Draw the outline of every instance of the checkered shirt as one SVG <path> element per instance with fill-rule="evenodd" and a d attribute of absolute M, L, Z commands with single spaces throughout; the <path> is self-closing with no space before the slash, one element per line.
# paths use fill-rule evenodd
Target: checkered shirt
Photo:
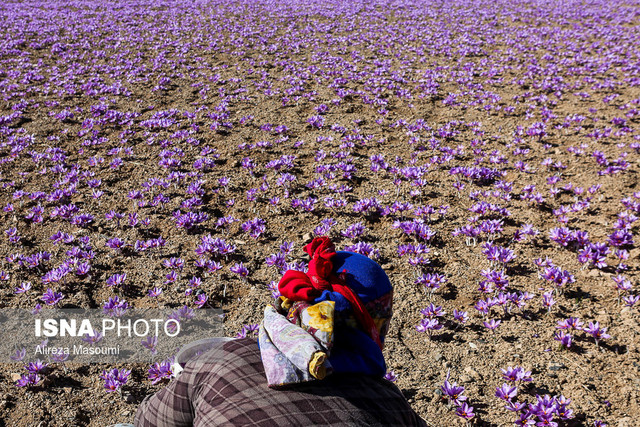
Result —
<path fill-rule="evenodd" d="M 390 382 L 383 379 L 353 374 L 334 374 L 321 381 L 299 384 L 280 390 L 268 388 L 258 345 L 255 340 L 247 338 L 230 341 L 210 350 L 187 363 L 183 372 L 166 387 L 154 395 L 146 397 L 138 409 L 134 422 L 137 427 L 190 426 L 401 426 L 426 426 L 425 422 L 413 411 L 399 389 Z"/>

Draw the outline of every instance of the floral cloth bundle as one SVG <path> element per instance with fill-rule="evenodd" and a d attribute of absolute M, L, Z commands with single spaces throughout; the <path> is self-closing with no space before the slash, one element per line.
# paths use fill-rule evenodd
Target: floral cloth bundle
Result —
<path fill-rule="evenodd" d="M 291 301 L 279 299 L 277 305 L 280 311 L 273 306 L 266 306 L 264 314 L 264 318 L 259 331 L 259 340 L 262 358 L 269 386 L 277 386 L 316 379 L 323 379 L 327 374 L 332 372 L 332 368 L 327 358 L 333 343 L 333 328 L 334 302 L 326 301 L 313 305 L 299 302 L 295 303 L 295 308 L 290 305 Z M 289 305 L 288 316 L 283 315 L 282 304 Z"/>

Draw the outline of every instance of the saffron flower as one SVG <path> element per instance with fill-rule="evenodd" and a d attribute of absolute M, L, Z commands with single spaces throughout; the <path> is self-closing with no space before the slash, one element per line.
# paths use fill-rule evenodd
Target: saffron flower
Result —
<path fill-rule="evenodd" d="M 557 331 L 554 335 L 554 340 L 559 341 L 561 345 L 565 347 L 566 348 L 570 348 L 572 344 L 572 336 L 562 331 Z"/>
<path fill-rule="evenodd" d="M 230 271 L 236 274 L 242 278 L 244 280 L 245 280 L 249 273 L 249 271 L 244 265 L 241 261 L 240 263 L 237 263 L 230 267 Z"/>
<path fill-rule="evenodd" d="M 120 287 L 125 281 L 127 277 L 126 273 L 122 274 L 115 274 L 107 278 L 106 283 L 108 287 Z"/>
<path fill-rule="evenodd" d="M 521 367 L 517 366 L 513 368 L 509 366 L 507 369 L 501 369 L 503 375 L 503 379 L 513 382 L 528 382 L 532 381 L 531 372 L 525 370 Z"/>
<path fill-rule="evenodd" d="M 432 319 L 426 318 L 421 320 L 420 324 L 415 327 L 418 332 L 427 332 L 427 333 L 431 339 L 432 331 L 441 329 L 443 325 L 439 323 L 438 319 L 434 318 Z"/>
<path fill-rule="evenodd" d="M 498 328 L 501 322 L 501 320 L 490 319 L 490 320 L 483 322 L 483 324 L 485 327 L 493 332 Z"/>
<path fill-rule="evenodd" d="M 466 324 L 469 318 L 468 313 L 465 311 L 459 311 L 455 308 L 453 311 L 454 320 L 458 321 L 458 326 L 465 324 Z"/>
<path fill-rule="evenodd" d="M 18 387 L 29 387 L 36 386 L 42 379 L 38 374 L 34 373 L 31 373 L 27 374 L 22 374 L 20 378 L 21 379 L 18 379 L 15 385 Z"/>
<path fill-rule="evenodd" d="M 52 306 L 57 304 L 60 300 L 64 298 L 64 296 L 62 293 L 56 292 L 52 289 L 48 288 L 46 292 L 42 295 L 41 300 L 47 304 Z"/>
<path fill-rule="evenodd" d="M 148 370 L 148 378 L 152 383 L 154 385 L 161 381 L 171 379 L 174 375 L 170 361 L 167 360 L 162 362 L 152 364 Z"/>
<path fill-rule="evenodd" d="M 197 295 L 195 300 L 194 303 L 197 307 L 201 308 L 207 303 L 208 299 L 207 295 L 205 293 L 201 293 Z"/>
<path fill-rule="evenodd" d="M 107 392 L 119 391 L 123 385 L 127 383 L 131 371 L 126 369 L 119 370 L 115 368 L 109 371 L 103 370 L 103 372 L 99 377 L 105 381 L 104 386 Z"/>
<path fill-rule="evenodd" d="M 427 273 L 417 278 L 415 281 L 416 284 L 421 284 L 424 286 L 432 293 L 443 285 L 447 283 L 447 279 L 444 275 L 436 273 Z"/>
<path fill-rule="evenodd" d="M 458 386 L 457 383 L 450 384 L 447 378 L 439 389 L 442 391 L 444 398 L 449 400 L 449 402 L 454 404 L 457 406 L 461 406 L 462 402 L 466 401 L 467 397 L 462 394 L 465 390 L 463 386 Z"/>
<path fill-rule="evenodd" d="M 570 317 L 570 318 L 563 320 L 557 321 L 558 325 L 555 327 L 558 329 L 568 329 L 581 330 L 583 325 L 583 321 L 582 323 L 578 318 Z"/>
<path fill-rule="evenodd" d="M 20 286 L 16 287 L 14 291 L 15 294 L 21 294 L 25 293 L 30 290 L 32 286 L 30 282 L 22 282 Z"/>
<path fill-rule="evenodd" d="M 48 364 L 47 363 L 43 363 L 40 359 L 38 359 L 34 362 L 29 362 L 25 367 L 26 370 L 32 373 L 43 373 L 43 371 L 47 368 Z"/>
<path fill-rule="evenodd" d="M 496 389 L 495 396 L 506 401 L 509 401 L 513 399 L 517 394 L 517 387 L 513 386 L 510 386 L 506 383 Z"/>
<path fill-rule="evenodd" d="M 550 313 L 552 307 L 555 303 L 555 301 L 553 297 L 553 291 L 550 291 L 543 293 L 542 298 L 543 307 L 544 305 Z"/>
<path fill-rule="evenodd" d="M 446 313 L 442 308 L 441 306 L 436 307 L 432 302 L 431 304 L 421 311 L 421 314 L 430 319 L 432 319 L 438 317 L 443 317 Z"/>
<path fill-rule="evenodd" d="M 125 246 L 125 242 L 122 240 L 116 237 L 111 239 L 106 242 L 106 246 L 112 249 L 120 249 Z"/>
<path fill-rule="evenodd" d="M 154 287 L 148 291 L 148 296 L 152 298 L 156 298 L 160 296 L 163 292 L 163 291 L 161 287 Z"/>
<path fill-rule="evenodd" d="M 102 333 L 96 331 L 95 335 L 93 334 L 86 334 L 82 337 L 82 341 L 86 342 L 92 345 L 93 345 L 101 341 L 103 337 Z"/>
<path fill-rule="evenodd" d="M 254 336 L 258 333 L 259 325 L 257 324 L 246 324 L 244 325 L 243 325 L 240 331 L 236 334 L 235 338 L 241 339 L 242 338 L 246 338 L 249 336 Z"/>
<path fill-rule="evenodd" d="M 14 354 L 10 356 L 11 360 L 16 361 L 16 362 L 21 361 L 25 358 L 26 354 L 26 350 L 23 346 L 23 348 L 19 350 L 16 350 Z"/>
<path fill-rule="evenodd" d="M 123 315 L 129 307 L 129 304 L 123 299 L 121 299 L 117 296 L 110 298 L 103 305 L 103 313 L 110 317 L 119 317 Z"/>
<path fill-rule="evenodd" d="M 149 350 L 150 350 L 151 354 L 154 355 L 156 354 L 157 350 L 156 348 L 157 344 L 158 337 L 154 335 L 148 335 L 146 339 L 141 341 L 141 345 Z"/>
<path fill-rule="evenodd" d="M 632 307 L 640 301 L 640 294 L 636 295 L 629 295 L 622 298 L 622 299 L 627 307 Z"/>
<path fill-rule="evenodd" d="M 462 402 L 462 403 L 456 410 L 456 415 L 466 420 L 468 420 L 472 419 L 475 415 L 474 411 L 473 413 L 474 408 L 473 407 L 468 405 L 466 402 Z"/>
<path fill-rule="evenodd" d="M 589 326 L 583 328 L 583 331 L 591 335 L 594 339 L 597 346 L 600 340 L 610 339 L 610 335 L 606 333 L 608 328 L 604 327 L 600 328 L 599 322 L 596 321 L 595 323 L 589 321 Z"/>
<path fill-rule="evenodd" d="M 354 245 L 346 246 L 344 247 L 344 251 L 352 252 L 360 254 L 366 256 L 370 258 L 375 259 L 379 258 L 380 254 L 378 249 L 367 243 L 363 242 L 359 242 Z"/>
<path fill-rule="evenodd" d="M 384 379 L 385 379 L 391 382 L 395 382 L 397 381 L 397 377 L 393 370 L 389 371 L 385 374 Z"/>

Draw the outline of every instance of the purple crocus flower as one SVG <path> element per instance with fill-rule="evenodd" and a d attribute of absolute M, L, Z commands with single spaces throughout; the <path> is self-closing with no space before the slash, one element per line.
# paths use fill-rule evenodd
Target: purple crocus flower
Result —
<path fill-rule="evenodd" d="M 501 322 L 501 320 L 490 319 L 490 320 L 483 322 L 483 324 L 484 326 L 492 331 L 495 331 L 499 326 Z"/>
<path fill-rule="evenodd" d="M 249 273 L 249 271 L 244 265 L 241 261 L 240 263 L 237 263 L 230 267 L 230 271 L 236 274 L 242 278 L 242 279 L 246 279 Z"/>
<path fill-rule="evenodd" d="M 115 368 L 109 371 L 103 370 L 103 372 L 99 377 L 105 381 L 104 386 L 107 392 L 118 391 L 121 387 L 127 383 L 131 371 L 124 369 L 119 370 Z"/>
<path fill-rule="evenodd" d="M 86 334 L 86 335 L 82 337 L 82 341 L 86 342 L 92 345 L 101 341 L 103 337 L 102 333 L 95 331 L 95 335 L 91 334 Z"/>
<path fill-rule="evenodd" d="M 177 272 L 174 270 L 171 271 L 165 275 L 166 279 L 164 283 L 167 284 L 171 284 L 175 282 L 178 278 L 179 277 Z"/>
<path fill-rule="evenodd" d="M 270 281 L 270 284 L 269 282 L 268 286 L 271 292 L 272 298 L 276 299 L 280 297 L 281 296 L 280 292 L 278 288 L 278 283 L 275 281 Z"/>
<path fill-rule="evenodd" d="M 529 404 L 529 411 L 533 414 L 539 418 L 540 422 L 535 425 L 547 425 L 551 426 L 553 425 L 557 426 L 557 424 L 552 421 L 554 414 L 557 412 L 558 404 L 555 397 L 551 397 L 548 395 L 542 396 L 536 395 L 537 402 L 534 404 Z M 540 424 L 541 421 L 544 424 Z"/>
<path fill-rule="evenodd" d="M 23 346 L 23 348 L 19 350 L 16 350 L 14 354 L 10 356 L 11 360 L 16 361 L 16 362 L 21 361 L 25 358 L 26 354 L 26 350 Z"/>
<path fill-rule="evenodd" d="M 16 287 L 14 291 L 15 294 L 21 294 L 25 293 L 29 290 L 31 289 L 31 282 L 22 282 L 20 286 Z"/>
<path fill-rule="evenodd" d="M 156 298 L 160 296 L 163 292 L 163 291 L 161 287 L 154 287 L 148 291 L 148 296 L 152 298 Z"/>
<path fill-rule="evenodd" d="M 466 402 L 462 402 L 462 404 L 457 408 L 455 413 L 460 417 L 466 420 L 468 420 L 472 419 L 475 415 L 474 411 L 473 413 L 474 408 L 473 407 L 468 405 Z"/>
<path fill-rule="evenodd" d="M 182 270 L 184 266 L 184 260 L 181 258 L 172 257 L 164 260 L 162 264 L 164 267 L 172 269 Z"/>
<path fill-rule="evenodd" d="M 420 324 L 415 327 L 418 332 L 427 332 L 430 338 L 432 334 L 432 331 L 441 329 L 443 325 L 440 324 L 437 318 L 430 319 L 426 318 L 421 320 Z"/>
<path fill-rule="evenodd" d="M 245 232 L 249 233 L 252 238 L 256 239 L 260 237 L 264 233 L 266 229 L 266 221 L 257 217 L 252 220 L 244 222 L 241 227 Z"/>
<path fill-rule="evenodd" d="M 527 404 L 524 402 L 520 402 L 512 400 L 507 400 L 506 402 L 505 409 L 506 409 L 512 412 L 520 412 L 524 410 L 526 408 Z"/>
<path fill-rule="evenodd" d="M 551 311 L 551 307 L 555 304 L 555 300 L 553 297 L 553 291 L 549 291 L 544 293 L 543 292 L 542 299 L 543 304 L 547 309 L 549 313 Z"/>
<path fill-rule="evenodd" d="M 91 269 L 91 265 L 88 263 L 79 263 L 81 264 L 77 264 L 76 271 L 76 275 L 81 278 L 87 276 L 89 272 Z"/>
<path fill-rule="evenodd" d="M 196 296 L 194 303 L 194 304 L 200 308 L 201 308 L 207 303 L 208 299 L 207 295 L 203 293 L 201 293 Z"/>
<path fill-rule="evenodd" d="M 384 379 L 385 379 L 391 382 L 395 382 L 397 381 L 397 377 L 393 370 L 391 370 L 385 374 Z"/>
<path fill-rule="evenodd" d="M 344 251 L 352 252 L 356 253 L 375 259 L 379 258 L 380 254 L 378 249 L 369 244 L 365 242 L 359 242 L 354 245 L 345 246 Z"/>
<path fill-rule="evenodd" d="M 507 369 L 501 369 L 503 375 L 503 379 L 514 382 L 514 383 L 518 381 L 524 382 L 528 382 L 532 381 L 531 375 L 531 371 L 526 371 L 521 367 L 517 366 L 513 368 L 509 366 Z"/>
<path fill-rule="evenodd" d="M 467 400 L 466 396 L 462 395 L 465 389 L 461 386 L 458 386 L 457 383 L 450 384 L 447 378 L 444 383 L 440 388 L 443 394 L 443 397 L 449 400 L 449 401 L 457 406 L 461 406 L 462 402 Z"/>
<path fill-rule="evenodd" d="M 165 379 L 169 380 L 174 376 L 172 368 L 170 361 L 164 361 L 160 363 L 155 363 L 149 368 L 148 373 L 148 379 L 150 379 L 154 385 Z"/>
<path fill-rule="evenodd" d="M 244 325 L 243 325 L 240 331 L 236 334 L 235 338 L 246 338 L 250 334 L 254 335 L 257 333 L 259 326 L 258 324 L 246 324 Z"/>
<path fill-rule="evenodd" d="M 150 350 L 151 354 L 155 354 L 157 352 L 156 348 L 158 339 L 158 337 L 154 335 L 148 335 L 146 339 L 141 341 L 141 345 L 149 350 Z"/>
<path fill-rule="evenodd" d="M 323 116 L 319 115 L 314 115 L 316 116 L 312 116 L 306 121 L 313 127 L 319 129 L 323 127 L 325 122 L 325 120 Z"/>
<path fill-rule="evenodd" d="M 18 387 L 28 387 L 35 386 L 41 381 L 41 377 L 38 374 L 34 373 L 31 373 L 27 374 L 22 374 L 20 379 L 17 380 L 16 385 Z"/>
<path fill-rule="evenodd" d="M 122 273 L 124 274 L 115 274 L 106 279 L 106 283 L 108 287 L 118 287 L 122 285 L 125 281 L 127 277 L 126 273 Z"/>
<path fill-rule="evenodd" d="M 513 399 L 517 394 L 517 387 L 508 385 L 509 384 L 504 383 L 502 386 L 497 388 L 495 394 L 495 396 L 506 401 L 509 401 Z"/>
<path fill-rule="evenodd" d="M 589 334 L 594 338 L 597 345 L 601 339 L 603 340 L 611 337 L 606 333 L 607 329 L 606 327 L 600 328 L 599 322 L 596 321 L 595 323 L 589 321 L 589 326 L 582 329 Z"/>
<path fill-rule="evenodd" d="M 514 421 L 514 425 L 522 427 L 531 426 L 536 424 L 536 421 L 533 419 L 534 415 L 528 411 L 519 414 L 517 419 Z"/>
<path fill-rule="evenodd" d="M 69 353 L 66 353 L 62 352 L 60 353 L 52 354 L 49 356 L 49 360 L 53 363 L 62 363 L 67 361 L 69 357 Z"/>
<path fill-rule="evenodd" d="M 280 270 L 286 265 L 286 261 L 285 254 L 280 252 L 279 252 L 275 254 L 272 254 L 265 259 L 265 263 L 270 266 L 275 266 L 279 268 Z"/>
<path fill-rule="evenodd" d="M 443 316 L 447 313 L 442 309 L 441 305 L 436 307 L 433 303 L 429 303 L 431 304 L 425 308 L 426 309 L 421 310 L 421 314 L 430 319 Z"/>
<path fill-rule="evenodd" d="M 627 307 L 632 307 L 640 301 L 640 294 L 636 295 L 629 295 L 622 298 L 622 299 Z"/>
<path fill-rule="evenodd" d="M 582 323 L 578 318 L 571 317 L 564 320 L 558 321 L 558 325 L 555 327 L 558 329 L 568 329 L 570 328 L 576 330 L 581 330 L 583 325 L 583 321 Z"/>
<path fill-rule="evenodd" d="M 347 237 L 353 239 L 361 235 L 365 232 L 366 229 L 361 222 L 359 222 L 349 226 L 344 230 L 340 233 L 345 237 Z"/>
<path fill-rule="evenodd" d="M 39 303 L 36 303 L 36 304 L 32 310 L 31 309 L 31 314 L 36 315 L 34 314 L 38 314 L 41 311 L 42 307 Z"/>
<path fill-rule="evenodd" d="M 313 234 L 316 236 L 328 235 L 331 229 L 336 223 L 335 219 L 331 218 L 326 218 L 322 220 L 321 221 L 320 225 L 315 228 L 314 227 Z"/>
<path fill-rule="evenodd" d="M 103 308 L 103 313 L 108 316 L 113 317 L 119 317 L 123 315 L 129 307 L 129 304 L 123 299 L 121 299 L 117 296 L 112 298 L 110 297 L 107 302 L 104 303 Z"/>
<path fill-rule="evenodd" d="M 110 248 L 113 249 L 119 249 L 125 246 L 125 241 L 122 240 L 116 237 L 111 239 L 107 241 L 105 245 Z"/>
<path fill-rule="evenodd" d="M 436 273 L 428 273 L 424 274 L 416 279 L 415 283 L 424 285 L 431 293 L 438 289 L 443 285 L 447 283 L 448 279 L 442 274 Z"/>
<path fill-rule="evenodd" d="M 52 289 L 50 288 L 49 287 L 40 299 L 48 305 L 53 305 L 57 304 L 60 300 L 64 298 L 64 296 L 62 293 L 56 292 Z"/>
<path fill-rule="evenodd" d="M 467 312 L 465 311 L 459 311 L 455 308 L 453 311 L 454 320 L 456 320 L 460 324 L 464 324 L 468 321 L 469 317 Z"/>
<path fill-rule="evenodd" d="M 45 370 L 48 365 L 47 363 L 43 363 L 40 359 L 38 359 L 34 362 L 29 362 L 25 367 L 26 370 L 32 373 L 41 373 Z"/>
<path fill-rule="evenodd" d="M 567 348 L 570 348 L 572 343 L 572 336 L 561 331 L 559 331 L 554 334 L 554 340 L 559 341 L 561 345 Z"/>

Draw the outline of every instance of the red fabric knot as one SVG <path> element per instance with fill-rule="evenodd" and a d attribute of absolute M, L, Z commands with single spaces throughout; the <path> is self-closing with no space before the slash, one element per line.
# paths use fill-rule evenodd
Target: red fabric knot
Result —
<path fill-rule="evenodd" d="M 325 290 L 332 290 L 332 287 L 330 283 L 326 280 L 322 279 L 317 276 L 311 276 L 311 282 L 313 287 L 321 292 Z"/>
<path fill-rule="evenodd" d="M 325 290 L 337 292 L 344 296 L 351 304 L 354 315 L 366 333 L 382 348 L 382 344 L 376 327 L 371 316 L 358 296 L 352 289 L 347 286 L 345 281 L 346 275 L 344 271 L 340 273 L 339 277 L 332 273 L 333 265 L 331 259 L 336 254 L 335 247 L 330 238 L 323 236 L 314 238 L 312 242 L 306 245 L 304 249 L 311 257 L 307 273 L 294 270 L 287 270 L 279 282 L 278 287 L 282 296 L 294 301 L 304 301 L 311 302 L 322 295 Z"/>

